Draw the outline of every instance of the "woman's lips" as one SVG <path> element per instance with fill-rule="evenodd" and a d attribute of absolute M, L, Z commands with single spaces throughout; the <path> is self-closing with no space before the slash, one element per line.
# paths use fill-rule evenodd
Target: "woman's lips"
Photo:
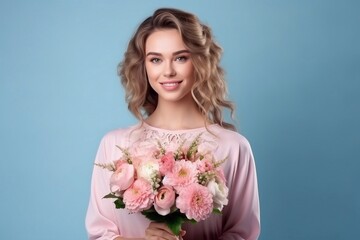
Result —
<path fill-rule="evenodd" d="M 176 90 L 179 86 L 182 81 L 165 81 L 167 82 L 162 82 L 160 83 L 165 90 L 170 91 Z"/>

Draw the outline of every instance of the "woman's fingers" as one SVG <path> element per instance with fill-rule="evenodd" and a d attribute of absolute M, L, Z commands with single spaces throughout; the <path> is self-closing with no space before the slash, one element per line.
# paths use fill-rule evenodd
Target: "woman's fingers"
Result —
<path fill-rule="evenodd" d="M 164 230 L 170 233 L 172 233 L 172 232 L 168 226 L 164 223 L 160 223 L 152 222 L 149 224 L 149 228 L 160 229 Z"/>
<path fill-rule="evenodd" d="M 147 240 L 175 240 L 179 239 L 178 237 L 174 235 L 167 225 L 163 223 L 159 223 L 151 222 L 145 232 Z"/>
<path fill-rule="evenodd" d="M 180 230 L 180 235 L 181 237 L 185 236 L 186 232 L 185 230 Z"/>

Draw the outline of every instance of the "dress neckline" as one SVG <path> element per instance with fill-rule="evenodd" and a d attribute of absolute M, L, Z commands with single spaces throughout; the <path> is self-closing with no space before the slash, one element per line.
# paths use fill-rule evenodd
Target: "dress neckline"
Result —
<path fill-rule="evenodd" d="M 140 121 L 139 125 L 141 126 L 141 124 L 146 129 L 147 129 L 160 132 L 165 132 L 171 134 L 187 133 L 192 132 L 196 132 L 207 131 L 207 130 L 205 126 L 201 127 L 194 128 L 188 129 L 180 129 L 176 130 L 166 129 L 155 127 L 151 125 L 150 125 L 144 121 L 141 123 Z M 213 123 L 215 124 L 209 124 L 207 127 L 209 129 L 210 129 L 218 125 L 219 124 Z"/>

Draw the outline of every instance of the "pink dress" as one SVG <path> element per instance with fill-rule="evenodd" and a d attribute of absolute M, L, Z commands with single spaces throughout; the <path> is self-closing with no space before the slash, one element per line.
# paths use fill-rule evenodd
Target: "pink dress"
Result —
<path fill-rule="evenodd" d="M 130 147 L 146 147 L 160 140 L 165 146 L 172 143 L 181 143 L 184 139 L 193 140 L 199 133 L 203 133 L 201 137 L 207 141 L 217 159 L 228 159 L 220 166 L 223 168 L 229 190 L 229 204 L 223 208 L 222 214 L 214 214 L 206 220 L 193 224 L 189 223 L 182 226 L 186 231 L 185 240 L 195 239 L 200 240 L 239 240 L 243 239 L 253 240 L 258 238 L 260 231 L 260 213 L 256 170 L 252 152 L 248 141 L 239 133 L 225 129 L 215 124 L 208 127 L 211 133 L 204 128 L 174 131 L 155 128 L 144 123 L 141 127 L 140 124 L 124 129 L 115 130 L 104 136 L 100 144 L 95 161 L 97 163 L 109 163 L 120 158 L 123 153 L 115 146 Z M 110 192 L 109 183 L 111 172 L 98 167 L 94 167 L 91 185 L 91 194 L 86 219 L 86 227 L 89 239 L 113 239 L 119 236 L 131 238 L 143 238 L 149 222 L 141 213 L 130 214 L 127 210 L 114 208 L 113 199 L 103 199 L 103 197 Z"/>

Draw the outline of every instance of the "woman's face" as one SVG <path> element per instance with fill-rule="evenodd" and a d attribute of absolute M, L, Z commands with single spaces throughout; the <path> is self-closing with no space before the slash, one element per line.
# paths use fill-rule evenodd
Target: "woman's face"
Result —
<path fill-rule="evenodd" d="M 145 52 L 146 56 L 145 61 L 145 65 L 148 77 L 149 83 L 158 95 L 158 101 L 166 101 L 177 102 L 186 101 L 192 98 L 191 93 L 191 89 L 194 83 L 194 68 L 190 57 L 190 53 L 185 46 L 178 31 L 174 29 L 161 29 L 154 32 L 147 38 L 145 46 Z"/>

